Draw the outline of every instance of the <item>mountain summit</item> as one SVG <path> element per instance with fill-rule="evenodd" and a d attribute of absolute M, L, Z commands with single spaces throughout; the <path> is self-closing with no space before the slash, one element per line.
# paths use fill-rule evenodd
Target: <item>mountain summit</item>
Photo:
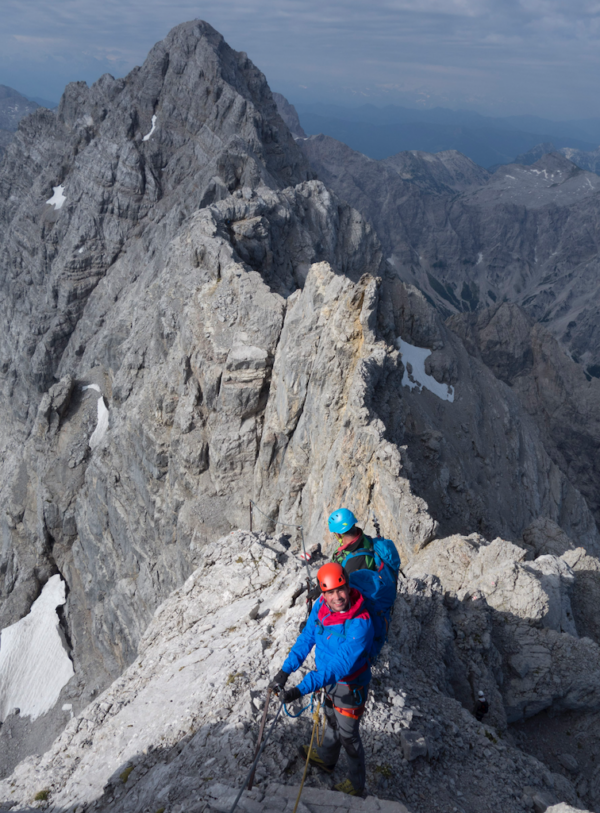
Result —
<path fill-rule="evenodd" d="M 125 254 L 144 245 L 145 256 L 160 253 L 181 223 L 192 212 L 222 198 L 241 187 L 279 189 L 311 177 L 308 165 L 280 118 L 265 79 L 244 54 L 235 53 L 209 24 L 193 21 L 179 26 L 153 48 L 143 66 L 119 81 L 106 74 L 90 89 L 83 83 L 69 84 L 56 113 L 41 109 L 26 121 L 7 153 L 0 179 L 2 194 L 0 209 L 2 264 L 0 274 L 9 287 L 0 312 L 5 331 L 0 348 L 0 365 L 16 384 L 10 398 L 15 414 L 30 427 L 37 394 L 45 390 L 56 373 L 64 352 L 94 290 Z M 36 338 L 23 343 L 31 313 L 36 313 Z M 53 190 L 60 188 L 64 196 L 53 199 Z M 13 296 L 22 304 L 15 312 Z"/>

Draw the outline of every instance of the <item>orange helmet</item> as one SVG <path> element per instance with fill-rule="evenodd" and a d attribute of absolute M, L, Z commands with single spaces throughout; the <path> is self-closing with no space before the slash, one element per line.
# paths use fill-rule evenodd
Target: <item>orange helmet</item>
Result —
<path fill-rule="evenodd" d="M 322 566 L 317 573 L 317 578 L 322 592 L 326 592 L 348 584 L 347 576 L 343 567 L 337 563 L 331 562 Z"/>

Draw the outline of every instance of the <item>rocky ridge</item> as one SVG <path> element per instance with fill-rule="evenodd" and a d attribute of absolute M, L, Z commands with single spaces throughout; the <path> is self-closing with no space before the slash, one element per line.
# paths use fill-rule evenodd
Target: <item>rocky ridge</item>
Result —
<path fill-rule="evenodd" d="M 458 154 L 451 155 L 456 178 L 461 179 L 462 187 L 444 175 L 449 156 L 405 153 L 377 163 L 322 135 L 299 142 L 322 178 L 375 225 L 388 258 L 384 284 L 395 302 L 395 280 L 416 285 L 442 313 L 459 310 L 446 324 L 460 336 L 469 352 L 477 356 L 497 378 L 510 386 L 539 427 L 548 454 L 585 497 L 598 522 L 598 408 L 596 366 L 589 354 L 595 340 L 597 319 L 593 302 L 584 303 L 595 284 L 581 266 L 568 276 L 568 287 L 561 295 L 561 329 L 555 318 L 534 309 L 535 298 L 515 297 L 512 260 L 497 260 L 498 278 L 505 287 L 499 297 L 488 283 L 473 283 L 473 274 L 487 274 L 482 251 L 473 260 L 461 257 L 469 240 L 496 240 L 496 251 L 504 250 L 508 240 L 496 230 L 513 234 L 521 247 L 534 245 L 543 233 L 555 239 L 555 227 L 535 226 L 536 236 L 522 230 L 521 210 L 556 212 L 556 205 L 563 205 L 570 242 L 580 247 L 586 242 L 575 233 L 581 225 L 576 213 L 598 186 L 598 180 L 581 172 L 559 155 L 545 157 L 539 165 L 501 167 L 492 177 Z M 424 244 L 439 241 L 444 230 L 448 232 L 448 242 L 424 272 L 428 250 Z M 556 274 L 543 278 L 548 302 L 556 300 Z M 572 340 L 589 355 L 587 367 L 578 351 L 566 351 Z M 449 279 L 462 262 L 462 289 Z M 583 323 L 572 314 L 578 300 L 587 313 Z M 485 214 L 495 220 L 492 225 L 473 220 Z M 529 286 L 541 267 L 537 259 L 536 272 L 526 272 Z M 454 219 L 453 209 L 464 205 L 464 212 Z M 502 303 L 500 299 L 515 299 L 522 304 Z M 484 298 L 474 291 L 489 290 Z M 569 264 L 575 254 L 569 249 Z M 488 347 L 478 346 L 479 339 Z"/>
<path fill-rule="evenodd" d="M 492 544 L 474 536 L 438 540 L 439 559 L 426 548 L 400 585 L 389 642 L 376 668 L 363 725 L 370 793 L 406 804 L 413 811 L 492 811 L 544 810 L 562 802 L 581 810 L 583 801 L 597 805 L 598 768 L 593 768 L 583 800 L 572 783 L 573 763 L 551 771 L 517 744 L 504 718 L 502 699 L 519 692 L 519 715 L 532 714 L 539 703 L 597 707 L 593 674 L 600 656 L 599 644 L 577 637 L 575 627 L 563 630 L 567 591 L 578 592 L 577 580 L 559 591 L 545 573 L 571 572 L 563 557 L 545 554 L 524 564 L 523 551 L 498 538 Z M 56 810 L 119 810 L 129 813 L 164 807 L 177 812 L 227 810 L 253 759 L 255 737 L 269 677 L 277 671 L 305 616 L 304 566 L 286 538 L 237 531 L 203 549 L 196 572 L 158 609 L 140 645 L 136 660 L 112 686 L 76 716 L 44 757 L 29 757 L 0 786 L 0 810 L 24 810 L 41 791 L 47 795 L 41 806 Z M 256 791 L 244 798 L 241 810 L 258 811 L 263 798 L 278 797 L 281 811 L 287 798 L 295 798 L 303 768 L 295 744 L 310 733 L 310 719 L 281 717 L 256 773 Z M 471 714 L 472 692 L 461 693 L 459 683 L 467 677 L 491 696 L 490 722 L 479 724 Z M 517 656 L 508 645 L 535 635 L 539 645 L 528 648 L 532 674 L 542 663 L 549 677 L 531 681 L 523 667 L 515 685 Z M 333 777 L 310 770 L 305 798 L 306 810 L 318 812 L 318 789 L 329 790 L 343 770 L 343 759 Z M 553 700 L 543 687 L 559 693 L 557 678 L 565 668 L 579 681 Z M 416 575 L 436 560 L 438 575 Z M 394 810 L 374 800 L 364 810 Z M 507 627 L 500 616 L 510 613 L 517 621 Z M 600 744 L 597 732 L 591 735 L 595 750 Z"/>

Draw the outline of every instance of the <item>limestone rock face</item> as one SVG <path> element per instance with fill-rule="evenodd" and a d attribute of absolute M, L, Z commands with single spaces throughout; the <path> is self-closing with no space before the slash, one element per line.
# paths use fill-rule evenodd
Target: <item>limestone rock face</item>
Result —
<path fill-rule="evenodd" d="M 402 180 L 408 181 L 424 191 L 450 193 L 462 192 L 473 187 L 481 186 L 489 180 L 490 176 L 489 172 L 476 164 L 456 150 L 447 150 L 433 154 L 420 151 L 406 151 L 382 160 L 381 164 L 394 170 Z"/>
<path fill-rule="evenodd" d="M 600 644 L 600 621 L 596 610 L 600 596 L 600 565 L 597 558 L 587 555 L 583 548 L 564 552 L 562 558 L 573 571 L 575 579 L 576 587 L 571 600 L 575 622 L 580 635 L 585 636 Z"/>
<path fill-rule="evenodd" d="M 384 298 L 392 300 L 396 334 L 405 339 L 414 326 L 399 319 L 407 297 L 404 292 L 414 284 L 445 314 L 460 311 L 448 319 L 448 326 L 461 337 L 465 347 L 515 392 L 521 405 L 535 420 L 548 456 L 585 499 L 598 524 L 599 386 L 594 366 L 597 311 L 589 296 L 597 283 L 591 278 L 595 249 L 583 264 L 570 253 L 567 245 L 585 246 L 589 238 L 578 232 L 593 215 L 598 187 L 597 175 L 589 178 L 559 156 L 547 156 L 538 166 L 505 168 L 490 177 L 479 174 L 456 156 L 401 153 L 384 161 L 374 161 L 325 136 L 316 136 L 299 142 L 320 176 L 337 193 L 366 216 L 378 232 L 387 259 L 384 275 Z M 435 364 L 435 341 L 447 344 L 428 317 L 419 319 L 420 345 L 434 349 L 428 364 Z M 577 270 L 565 274 L 552 262 L 564 254 L 563 269 L 577 262 Z M 465 525 L 444 527 L 444 533 L 486 529 Z M 510 250 L 499 231 L 520 236 Z M 440 495 L 420 492 L 430 506 L 440 503 Z M 440 368 L 438 379 L 452 383 L 452 370 Z M 530 282 L 515 282 L 518 267 Z M 445 444 L 457 433 L 441 429 Z M 410 317 L 415 310 L 416 293 L 412 294 Z M 560 228 L 554 220 L 554 212 L 561 211 Z M 533 250 L 535 262 L 523 254 Z"/>
<path fill-rule="evenodd" d="M 454 402 L 444 401 L 426 389 L 412 386 L 405 378 L 388 376 L 380 398 L 373 403 L 387 430 L 387 436 L 405 449 L 411 462 L 410 479 L 414 492 L 426 501 L 432 514 L 439 523 L 441 534 L 480 532 L 490 539 L 497 535 L 516 540 L 534 519 L 544 516 L 557 523 L 578 543 L 599 553 L 597 527 L 582 496 L 546 450 L 539 431 L 537 418 L 526 413 L 512 389 L 501 382 L 485 364 L 476 364 L 474 358 L 415 287 L 385 277 L 382 288 L 381 325 L 387 336 L 400 337 L 411 345 L 433 350 L 425 362 L 425 370 L 439 382 L 454 386 Z M 405 407 L 401 418 L 396 405 L 400 397 Z"/>
<path fill-rule="evenodd" d="M 600 522 L 600 382 L 598 378 L 587 379 L 581 369 L 565 354 L 560 345 L 543 326 L 535 322 L 520 308 L 510 303 L 503 303 L 475 314 L 462 314 L 450 318 L 448 324 L 462 339 L 469 351 L 482 359 L 498 378 L 508 384 L 517 395 L 524 408 L 536 421 L 541 430 L 545 446 L 549 454 L 583 495 L 596 517 L 596 521 Z"/>
<path fill-rule="evenodd" d="M 0 159 L 1 159 L 7 147 L 10 143 L 13 137 L 13 133 L 11 131 L 5 130 L 0 129 Z"/>
<path fill-rule="evenodd" d="M 526 549 L 500 539 L 488 543 L 480 537 L 474 535 L 434 541 L 412 561 L 407 575 L 418 578 L 437 576 L 446 590 L 462 603 L 458 616 L 465 617 L 467 611 L 480 617 L 480 632 L 470 623 L 463 621 L 464 633 L 458 640 L 463 674 L 469 675 L 469 682 L 484 684 L 487 697 L 498 691 L 502 696 L 503 712 L 509 722 L 532 716 L 544 709 L 595 710 L 600 707 L 599 685 L 597 679 L 600 657 L 597 641 L 589 633 L 591 601 L 595 598 L 596 580 L 580 579 L 570 564 L 582 557 L 581 568 L 597 574 L 598 558 L 585 556 L 584 551 L 568 551 L 564 558 L 547 554 L 528 562 Z"/>
<path fill-rule="evenodd" d="M 540 517 L 524 530 L 523 535 L 523 541 L 524 545 L 531 547 L 535 558 L 540 555 L 549 554 L 557 556 L 561 556 L 568 551 L 575 550 L 576 546 L 566 533 L 554 522 L 545 517 Z"/>
<path fill-rule="evenodd" d="M 2 528 L 5 541 L 0 566 L 0 627 L 5 627 L 25 616 L 48 578 L 60 572 L 69 588 L 63 619 L 80 687 L 96 692 L 130 664 L 155 607 L 188 576 L 205 541 L 247 520 L 248 499 L 258 489 L 263 507 L 276 519 L 281 515 L 322 539 L 323 477 L 328 476 L 329 499 L 341 499 L 346 477 L 354 481 L 354 496 L 367 507 L 370 488 L 386 522 L 401 515 L 404 548 L 427 544 L 437 526 L 399 471 L 399 455 L 365 403 L 388 351 L 376 336 L 380 247 L 366 221 L 316 181 L 279 116 L 264 78 L 243 55 L 234 53 L 211 27 L 199 22 L 182 25 L 152 51 L 144 66 L 122 81 L 105 77 L 93 87 L 69 86 L 57 114 L 41 110 L 24 122 L 0 172 L 3 187 L 2 354 Z M 287 401 L 293 411 L 284 430 L 295 435 L 294 454 L 304 453 L 293 483 L 300 500 L 290 502 L 280 475 L 281 453 L 270 468 L 269 450 Z M 290 369 L 303 379 L 302 364 L 312 382 L 308 396 L 313 410 L 294 434 L 308 381 L 297 387 Z M 336 473 L 341 443 L 356 435 L 357 462 Z M 315 307 L 314 334 L 297 314 Z M 369 482 L 352 473 L 371 465 Z M 320 427 L 315 420 L 329 413 L 330 422 Z"/>

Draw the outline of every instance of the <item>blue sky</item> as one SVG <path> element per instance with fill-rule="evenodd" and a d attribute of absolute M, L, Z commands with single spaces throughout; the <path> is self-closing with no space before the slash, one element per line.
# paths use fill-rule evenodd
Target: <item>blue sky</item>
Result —
<path fill-rule="evenodd" d="M 68 81 L 93 81 L 106 72 L 120 77 L 142 61 L 153 44 L 164 37 L 175 24 L 197 17 L 208 21 L 223 34 L 232 47 L 245 51 L 264 72 L 273 90 L 285 93 L 291 101 L 335 101 L 342 104 L 366 101 L 379 105 L 440 106 L 473 109 L 493 116 L 528 113 L 559 119 L 600 116 L 600 95 L 597 90 L 600 77 L 600 0 L 351 0 L 219 0 L 215 3 L 175 0 L 2 0 L 0 7 L 0 82 L 28 94 L 57 100 Z"/>

